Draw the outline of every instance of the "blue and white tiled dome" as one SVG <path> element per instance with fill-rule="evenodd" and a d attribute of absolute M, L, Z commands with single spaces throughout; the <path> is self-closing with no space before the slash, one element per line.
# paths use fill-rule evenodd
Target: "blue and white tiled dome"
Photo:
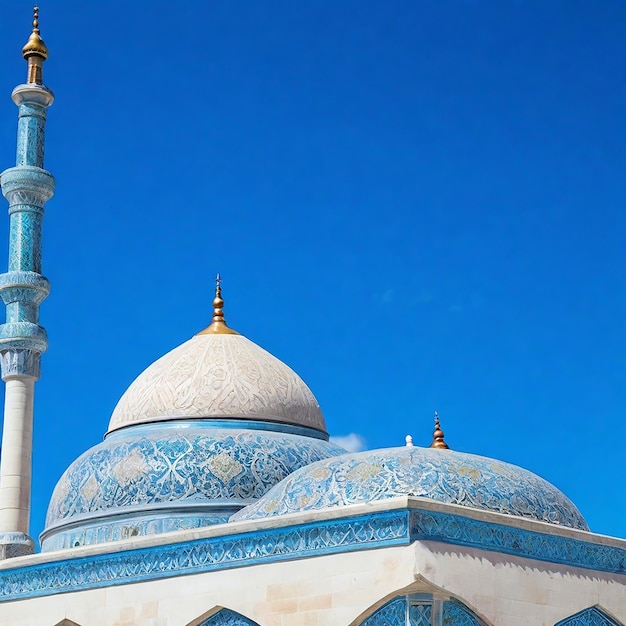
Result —
<path fill-rule="evenodd" d="M 340 454 L 345 451 L 321 438 L 300 434 L 270 430 L 262 423 L 223 422 L 218 425 L 204 421 L 137 425 L 114 433 L 82 455 L 67 469 L 56 486 L 48 510 L 45 530 L 41 537 L 44 551 L 121 539 L 135 535 L 154 534 L 185 528 L 192 528 L 227 522 L 233 513 L 253 502 L 294 471 L 308 464 Z"/>
<path fill-rule="evenodd" d="M 257 501 L 232 516 L 231 521 L 254 519 L 388 499 L 399 496 L 412 496 L 551 523 L 588 531 L 587 524 L 574 504 L 558 489 L 540 477 L 522 468 L 490 458 L 448 450 L 413 447 L 402 447 L 348 454 L 311 464 L 293 473 Z"/>
<path fill-rule="evenodd" d="M 79 457 L 64 473 L 53 492 L 41 541 L 45 551 L 226 522 L 233 513 L 253 502 L 293 472 L 305 465 L 346 452 L 328 441 L 324 418 L 315 397 L 299 376 L 277 358 L 228 327 L 224 321 L 220 289 L 218 283 L 212 325 L 152 364 L 133 382 L 114 410 L 105 440 Z"/>

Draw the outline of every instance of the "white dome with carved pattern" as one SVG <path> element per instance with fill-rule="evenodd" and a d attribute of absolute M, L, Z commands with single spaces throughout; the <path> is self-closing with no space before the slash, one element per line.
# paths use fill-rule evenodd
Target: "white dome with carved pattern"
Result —
<path fill-rule="evenodd" d="M 206 330 L 165 355 L 148 367 L 131 385 L 118 402 L 109 424 L 109 431 L 136 424 L 167 420 L 196 418 L 261 420 L 307 427 L 326 432 L 325 421 L 318 403 L 309 388 L 295 372 L 268 352 L 246 338 L 219 325 L 216 331 Z"/>

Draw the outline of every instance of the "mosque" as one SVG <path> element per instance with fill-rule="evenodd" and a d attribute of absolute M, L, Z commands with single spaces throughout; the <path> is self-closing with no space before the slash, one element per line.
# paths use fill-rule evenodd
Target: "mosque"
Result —
<path fill-rule="evenodd" d="M 626 541 L 592 533 L 574 504 L 555 487 L 529 471 L 501 461 L 449 450 L 438 420 L 430 449 L 408 445 L 351 454 L 330 442 L 323 414 L 312 392 L 293 370 L 227 324 L 219 277 L 209 326 L 153 363 L 129 386 L 113 411 L 104 440 L 75 460 L 61 477 L 52 495 L 38 553 L 29 532 L 34 387 L 48 339 L 39 322 L 39 306 L 50 290 L 41 270 L 41 234 L 44 205 L 54 192 L 54 177 L 44 169 L 44 129 L 53 94 L 43 83 L 43 65 L 49 53 L 40 35 L 37 8 L 32 33 L 22 51 L 28 64 L 27 81 L 13 90 L 12 98 L 18 108 L 17 164 L 1 173 L 2 192 L 9 204 L 10 235 L 8 271 L 0 276 L 0 295 L 6 307 L 6 322 L 0 326 L 0 361 L 6 388 L 0 476 L 0 624 L 17 626 L 497 626 L 626 625 Z"/>

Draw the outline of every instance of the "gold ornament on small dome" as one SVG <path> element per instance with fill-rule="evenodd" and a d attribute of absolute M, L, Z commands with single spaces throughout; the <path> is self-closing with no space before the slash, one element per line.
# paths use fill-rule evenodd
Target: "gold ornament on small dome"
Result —
<path fill-rule="evenodd" d="M 442 449 L 449 449 L 449 447 L 444 440 L 444 433 L 441 429 L 438 411 L 434 411 L 435 425 L 435 429 L 433 435 L 433 440 L 430 446 L 431 448 Z"/>
<path fill-rule="evenodd" d="M 33 29 L 27 41 L 22 50 L 22 55 L 28 62 L 28 71 L 27 84 L 43 85 L 43 63 L 48 57 L 48 49 L 40 35 L 39 24 L 39 7 L 35 6 L 33 10 Z"/>
<path fill-rule="evenodd" d="M 227 334 L 238 335 L 239 333 L 229 327 L 226 323 L 223 310 L 224 302 L 221 295 L 221 283 L 222 281 L 219 272 L 216 277 L 216 282 L 215 297 L 213 301 L 213 314 L 212 323 L 205 329 L 198 333 L 198 335 L 217 334 Z"/>

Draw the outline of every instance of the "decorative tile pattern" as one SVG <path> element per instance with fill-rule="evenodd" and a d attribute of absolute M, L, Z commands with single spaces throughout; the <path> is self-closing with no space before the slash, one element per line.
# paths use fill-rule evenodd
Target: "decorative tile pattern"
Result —
<path fill-rule="evenodd" d="M 229 534 L 226 526 L 223 535 L 199 540 L 132 550 L 113 551 L 95 556 L 72 558 L 70 551 L 66 560 L 10 569 L 0 569 L 0 601 L 4 601 L 175 576 L 329 554 L 408 544 L 416 540 L 429 540 L 471 547 L 609 573 L 626 574 L 626 549 L 470 519 L 457 515 L 430 512 L 415 508 L 383 512 L 245 533 Z"/>
<path fill-rule="evenodd" d="M 409 543 L 408 511 L 394 511 L 372 516 L 360 516 L 337 521 L 328 521 L 270 530 L 220 536 L 199 540 L 140 549 L 114 552 L 82 558 L 74 558 L 27 567 L 0 570 L 0 602 L 18 599 L 135 582 L 291 559 L 394 545 L 405 545 Z"/>
<path fill-rule="evenodd" d="M 43 87 L 31 84 L 17 86 L 12 95 L 13 100 L 19 107 L 16 159 L 16 166 L 0 173 L 0 186 L 9 203 L 9 272 L 0 276 L 0 295 L 6 307 L 6 323 L 0 326 L 0 363 L 3 380 L 11 376 L 27 376 L 36 380 L 40 374 L 40 354 L 47 349 L 47 334 L 39 324 L 39 304 L 48 294 L 48 281 L 41 276 L 41 233 L 44 203 L 54 194 L 54 178 L 43 169 L 46 110 L 53 100 L 51 92 Z M 32 552 L 33 541 L 23 533 L 5 532 L 0 539 L 0 558 L 7 558 Z M 26 438 L 19 451 L 21 456 L 30 458 L 32 450 L 32 438 Z M 20 507 L 30 500 L 30 487 L 19 490 Z M 5 464 L 6 456 L 2 458 L 2 476 L 9 479 L 2 485 L 8 487 L 11 478 Z M 32 419 L 32 402 L 29 411 Z"/>
<path fill-rule="evenodd" d="M 195 529 L 228 522 L 228 518 L 238 507 L 225 507 L 216 508 L 205 515 L 199 514 L 193 510 L 163 510 L 158 514 L 150 512 L 142 516 L 130 515 L 121 518 L 95 518 L 88 523 L 84 522 L 75 527 L 69 526 L 42 538 L 44 552 L 60 550 L 87 545 L 112 542 L 140 536 L 161 534 L 174 531 Z"/>
<path fill-rule="evenodd" d="M 421 603 L 415 604 L 409 602 L 408 609 L 408 614 L 409 626 L 431 626 L 433 615 L 432 604 L 426 603 Z"/>
<path fill-rule="evenodd" d="M 476 617 L 466 606 L 458 602 L 448 601 L 443 603 L 442 616 L 442 626 L 480 626 L 481 622 Z"/>
<path fill-rule="evenodd" d="M 235 612 L 228 609 L 223 609 L 200 624 L 200 626 L 259 626 L 257 623 Z"/>
<path fill-rule="evenodd" d="M 20 375 L 27 376 L 37 379 L 40 377 L 40 364 L 41 356 L 40 352 L 27 349 L 23 350 L 12 348 L 14 349 L 0 351 L 0 365 L 3 379 L 12 376 L 16 376 Z"/>
<path fill-rule="evenodd" d="M 32 102 L 24 101 L 19 106 L 19 111 L 17 141 L 16 165 L 20 166 L 27 165 L 43 168 L 44 160 L 45 128 L 47 106 L 41 104 L 37 102 Z"/>
<path fill-rule="evenodd" d="M 4 170 L 1 175 L 2 192 L 9 202 L 9 214 L 25 210 L 40 213 L 46 202 L 53 196 L 55 185 L 54 177 L 47 171 L 35 166 L 25 165 Z"/>
<path fill-rule="evenodd" d="M 11 217 L 9 239 L 10 243 L 9 264 L 9 271 L 17 271 L 41 273 L 41 240 L 42 214 L 30 211 L 13 212 Z"/>
<path fill-rule="evenodd" d="M 421 600 L 416 601 L 412 595 L 396 597 L 382 607 L 363 622 L 361 626 L 481 626 L 481 623 L 465 605 L 455 601 L 443 601 L 439 599 Z M 436 604 L 438 611 L 432 610 Z"/>
<path fill-rule="evenodd" d="M 23 272 L 15 271 L 7 273 L 0 274 L 0 296 L 5 304 L 17 302 L 24 303 L 33 303 L 38 304 L 42 302 L 49 293 L 50 287 L 48 280 L 38 273 L 25 271 Z M 9 321 L 22 321 L 17 319 Z"/>
<path fill-rule="evenodd" d="M 556 626 L 621 626 L 621 623 L 615 620 L 602 611 L 597 607 L 591 607 L 582 611 L 559 622 Z"/>
<path fill-rule="evenodd" d="M 136 515 L 138 511 L 157 513 L 164 508 L 177 504 L 176 512 L 180 518 L 185 504 L 192 508 L 196 519 L 205 519 L 208 509 L 230 507 L 230 513 L 262 496 L 270 488 L 303 465 L 343 453 L 343 449 L 324 440 L 279 432 L 237 429 L 212 428 L 208 420 L 204 426 L 186 424 L 185 428 L 162 424 L 130 428 L 113 434 L 78 458 L 62 476 L 54 491 L 47 513 L 44 549 L 51 549 L 48 539 L 67 523 L 73 526 L 73 536 L 78 534 L 74 518 L 80 517 L 80 527 L 92 525 L 95 517 L 104 523 L 104 516 L 117 515 L 129 509 Z M 140 535 L 155 527 L 145 523 L 136 526 Z M 220 512 L 215 523 L 224 521 L 224 513 Z M 129 520 L 122 519 L 118 525 L 133 525 Z"/>
<path fill-rule="evenodd" d="M 411 537 L 415 540 L 431 540 L 483 549 L 545 561 L 622 574 L 626 573 L 626 549 L 603 545 L 551 534 L 528 531 L 518 528 L 442 513 L 413 509 L 411 513 Z"/>
<path fill-rule="evenodd" d="M 407 604 L 406 597 L 402 596 L 394 599 L 387 603 L 363 622 L 361 626 L 407 626 Z"/>
<path fill-rule="evenodd" d="M 47 334 L 44 328 L 33 322 L 29 321 L 20 321 L 0 324 L 0 350 L 14 349 L 17 350 L 30 350 L 42 353 L 47 349 Z"/>
<path fill-rule="evenodd" d="M 487 458 L 453 451 L 414 447 L 402 447 L 349 454 L 310 465 L 296 472 L 268 492 L 262 499 L 233 516 L 233 520 L 255 519 L 300 511 L 312 510 L 387 499 L 399 496 L 415 496 L 458 505 L 528 518 L 585 530 L 588 526 L 575 506 L 565 495 L 548 482 L 528 471 L 510 464 Z"/>
<path fill-rule="evenodd" d="M 9 202 L 9 272 L 0 276 L 0 296 L 6 306 L 6 323 L 0 326 L 0 347 L 2 376 L 25 375 L 38 379 L 40 363 L 39 355 L 47 349 L 47 337 L 45 331 L 39 324 L 39 305 L 49 292 L 49 283 L 41 274 L 41 234 L 44 203 L 54 194 L 54 178 L 43 169 L 43 131 L 45 120 L 45 106 L 27 101 L 20 105 L 20 120 L 18 128 L 18 166 L 4 171 L 0 178 L 3 194 Z"/>
<path fill-rule="evenodd" d="M 198 335 L 168 353 L 149 366 L 131 385 L 121 398 L 113 413 L 109 426 L 110 431 L 132 424 L 161 420 L 200 418 L 222 418 L 227 417 L 266 420 L 303 426 L 326 432 L 324 419 L 315 397 L 295 372 L 268 352 L 241 335 L 218 335 Z"/>

